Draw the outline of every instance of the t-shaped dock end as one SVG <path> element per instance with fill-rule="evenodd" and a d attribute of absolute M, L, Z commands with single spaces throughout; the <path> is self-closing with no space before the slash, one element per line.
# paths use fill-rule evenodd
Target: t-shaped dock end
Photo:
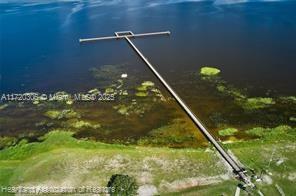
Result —
<path fill-rule="evenodd" d="M 100 37 L 94 38 L 79 39 L 80 44 L 81 43 L 84 42 L 92 41 L 107 40 L 114 39 L 131 38 L 143 37 L 148 36 L 165 35 L 169 35 L 172 33 L 169 31 L 157 32 L 147 33 L 135 34 L 131 31 L 120 31 L 118 32 L 114 32 L 115 36 Z"/>

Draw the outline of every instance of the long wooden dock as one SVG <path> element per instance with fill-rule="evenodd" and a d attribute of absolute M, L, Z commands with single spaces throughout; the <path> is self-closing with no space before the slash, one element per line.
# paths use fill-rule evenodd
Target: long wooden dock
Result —
<path fill-rule="evenodd" d="M 99 41 L 102 40 L 119 39 L 131 38 L 144 37 L 148 36 L 163 35 L 170 35 L 170 31 L 157 32 L 147 33 L 138 34 L 134 34 L 130 31 L 124 31 L 122 32 L 115 32 L 115 36 L 97 37 L 95 38 L 79 39 L 79 42 Z"/>
<path fill-rule="evenodd" d="M 148 67 L 152 72 L 164 86 L 175 99 L 180 106 L 190 118 L 203 134 L 207 139 L 215 148 L 223 158 L 231 167 L 233 171 L 240 179 L 242 181 L 248 186 L 255 187 L 255 185 L 251 182 L 249 177 L 246 174 L 244 168 L 241 167 L 227 152 L 216 140 L 202 123 L 181 98 L 165 80 L 158 72 L 154 67 L 141 52 L 134 44 L 130 39 L 131 38 L 150 36 L 159 35 L 170 35 L 169 31 L 149 33 L 135 34 L 130 31 L 125 31 L 121 32 L 115 32 L 115 36 L 103 37 L 83 39 L 78 40 L 81 42 L 96 41 L 100 40 L 121 39 L 125 39 L 133 49 Z"/>

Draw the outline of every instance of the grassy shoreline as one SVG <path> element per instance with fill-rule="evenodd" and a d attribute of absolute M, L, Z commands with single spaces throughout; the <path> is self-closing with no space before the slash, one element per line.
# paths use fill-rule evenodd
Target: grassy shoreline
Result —
<path fill-rule="evenodd" d="M 233 195 L 237 182 L 228 172 L 224 165 L 212 148 L 192 148 L 176 149 L 164 147 L 149 147 L 115 144 L 107 144 L 93 141 L 79 140 L 72 137 L 73 133 L 60 130 L 48 133 L 41 142 L 23 143 L 0 151 L 0 186 L 17 185 L 61 185 L 65 184 L 69 186 L 88 185 L 105 186 L 110 176 L 115 173 L 124 173 L 135 177 L 141 186 L 148 185 L 155 186 L 159 194 L 174 192 L 174 195 L 192 195 L 196 194 L 203 195 L 223 193 L 227 195 Z M 293 192 L 293 184 L 296 178 L 294 157 L 296 153 L 295 136 L 295 129 L 293 133 L 272 135 L 269 133 L 260 139 L 223 144 L 226 148 L 231 150 L 235 155 L 246 167 L 262 177 L 262 181 L 255 183 L 265 194 L 278 194 L 277 186 L 282 188 L 287 196 Z"/>

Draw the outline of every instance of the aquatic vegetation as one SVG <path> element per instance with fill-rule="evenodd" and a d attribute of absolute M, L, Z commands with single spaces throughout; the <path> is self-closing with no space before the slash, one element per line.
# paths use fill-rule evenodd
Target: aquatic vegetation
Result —
<path fill-rule="evenodd" d="M 180 147 L 197 146 L 198 144 L 197 140 L 199 136 L 196 132 L 196 128 L 181 119 L 174 119 L 173 122 L 150 131 L 147 136 L 145 136 L 139 139 L 137 143 L 139 145 L 163 146 L 176 147 Z"/>
<path fill-rule="evenodd" d="M 121 105 L 113 106 L 114 110 L 115 108 L 119 114 L 125 115 L 129 115 L 129 112 L 128 112 L 130 108 L 123 104 L 119 104 Z"/>
<path fill-rule="evenodd" d="M 143 81 L 141 85 L 144 86 L 149 87 L 153 87 L 154 85 L 155 84 L 151 81 L 144 81 L 144 83 Z"/>
<path fill-rule="evenodd" d="M 140 91 L 141 92 L 136 92 L 135 96 L 136 95 L 138 97 L 147 97 L 148 96 L 148 92 Z"/>
<path fill-rule="evenodd" d="M 35 126 L 38 127 L 50 127 L 54 125 L 54 123 L 52 122 L 48 122 L 47 120 L 43 120 L 43 121 L 35 123 Z"/>
<path fill-rule="evenodd" d="M 204 66 L 206 67 L 202 67 L 200 71 L 200 74 L 206 76 L 213 76 L 218 75 L 221 71 L 218 69 L 214 67 L 210 67 Z"/>
<path fill-rule="evenodd" d="M 147 91 L 152 89 L 150 88 L 154 86 L 154 83 L 150 81 L 145 81 L 141 83 L 142 84 L 135 89 L 138 91 L 135 95 L 139 97 L 144 97 L 148 96 L 148 92 Z"/>
<path fill-rule="evenodd" d="M 147 86 L 146 86 L 140 85 L 142 86 L 138 86 L 136 89 L 136 90 L 141 91 L 147 91 L 147 89 L 148 91 Z"/>
<path fill-rule="evenodd" d="M 110 94 L 115 92 L 116 91 L 112 88 L 106 88 L 105 91 L 106 94 Z"/>
<path fill-rule="evenodd" d="M 128 91 L 126 90 L 124 90 L 120 92 L 120 95 L 127 96 L 128 95 Z"/>
<path fill-rule="evenodd" d="M 135 96 L 140 97 L 146 97 L 150 94 L 154 95 L 161 98 L 162 101 L 166 99 L 165 98 L 162 94 L 160 90 L 154 87 L 156 85 L 151 81 L 146 81 L 142 82 L 140 86 L 136 87 L 137 93 L 136 91 Z"/>
<path fill-rule="evenodd" d="M 7 147 L 15 145 L 17 143 L 17 139 L 13 137 L 5 136 L 4 137 L 0 137 L 0 150 Z"/>
<path fill-rule="evenodd" d="M 67 109 L 63 110 L 50 110 L 46 112 L 45 113 L 44 115 L 51 119 L 61 119 L 65 118 L 67 119 L 72 118 L 76 118 L 78 117 L 79 119 L 80 115 L 78 113 L 71 109 Z"/>
<path fill-rule="evenodd" d="M 242 91 L 242 90 L 232 87 L 228 85 L 228 86 L 224 84 L 217 84 L 216 89 L 220 92 L 226 95 L 233 97 L 235 99 L 246 99 L 247 97 Z"/>
<path fill-rule="evenodd" d="M 153 88 L 152 87 L 151 92 L 153 92 L 156 97 L 161 98 L 156 101 L 158 101 L 159 100 L 163 102 L 166 102 L 167 100 L 167 99 L 162 93 L 159 89 L 155 88 Z"/>
<path fill-rule="evenodd" d="M 233 135 L 237 132 L 239 131 L 235 128 L 225 128 L 227 129 L 219 130 L 218 133 L 220 136 L 229 136 Z"/>
<path fill-rule="evenodd" d="M 248 133 L 250 135 L 261 137 L 265 135 L 263 134 L 267 134 L 264 132 L 268 131 L 264 128 L 260 127 L 256 127 L 254 128 L 253 128 L 249 130 L 246 131 L 246 133 Z"/>
<path fill-rule="evenodd" d="M 85 128 L 91 128 L 96 129 L 101 127 L 101 125 L 97 123 L 96 124 L 92 124 L 92 123 L 87 121 L 76 119 L 71 119 L 65 122 L 66 126 L 66 127 L 70 127 L 78 129 Z"/>
<path fill-rule="evenodd" d="M 280 98 L 282 101 L 291 103 L 296 104 L 296 97 L 294 96 L 289 96 L 285 97 L 280 97 Z"/>
<path fill-rule="evenodd" d="M 131 104 L 130 105 L 124 104 L 120 104 L 112 107 L 120 114 L 126 116 L 134 114 L 138 115 L 142 115 L 143 114 L 151 109 L 151 104 L 147 105 L 149 104 L 139 103 L 139 104 L 135 101 L 137 100 L 133 100 Z"/>
<path fill-rule="evenodd" d="M 260 109 L 268 107 L 275 104 L 275 102 L 273 98 L 253 97 L 255 98 L 248 98 L 239 102 L 242 106 L 245 109 L 249 110 Z"/>
<path fill-rule="evenodd" d="M 267 128 L 257 127 L 247 130 L 246 129 L 246 134 L 247 133 L 254 136 L 263 137 L 267 138 L 274 137 L 280 139 L 279 136 L 282 135 L 287 135 L 287 133 L 290 133 L 295 132 L 295 129 L 287 125 L 279 125 L 279 126 L 272 128 Z"/>
<path fill-rule="evenodd" d="M 87 127 L 91 127 L 91 123 L 81 120 L 75 120 L 77 119 L 73 120 L 68 120 L 70 121 L 69 124 L 73 127 L 79 129 L 80 128 Z"/>
<path fill-rule="evenodd" d="M 227 89 L 226 86 L 222 85 L 223 84 L 218 84 L 216 87 L 218 91 L 223 93 L 226 92 Z"/>
<path fill-rule="evenodd" d="M 210 80 L 210 82 L 214 84 L 216 86 L 216 90 L 225 95 L 227 95 L 233 98 L 236 104 L 237 104 L 246 110 L 252 110 L 263 109 L 271 106 L 275 104 L 276 104 L 276 102 L 274 98 L 268 97 L 248 97 L 243 91 L 243 90 L 233 87 L 218 77 L 216 80 Z M 288 97 L 281 97 L 281 100 L 292 102 L 296 101 L 296 98 L 292 96 Z M 216 73 L 220 73 L 220 69 L 219 72 L 216 69 Z M 208 68 L 207 70 L 206 68 L 204 72 L 207 72 Z"/>

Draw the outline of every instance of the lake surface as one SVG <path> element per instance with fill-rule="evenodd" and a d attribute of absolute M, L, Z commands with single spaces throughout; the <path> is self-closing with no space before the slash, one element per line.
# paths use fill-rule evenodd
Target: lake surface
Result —
<path fill-rule="evenodd" d="M 135 39 L 134 42 L 151 62 L 202 119 L 212 127 L 209 117 L 214 111 L 230 114 L 224 118 L 232 119 L 227 123 L 236 125 L 253 124 L 257 120 L 249 114 L 242 114 L 241 110 L 234 109 L 227 100 L 221 100 L 217 93 L 198 82 L 194 82 L 194 77 L 198 78 L 199 69 L 203 66 L 213 66 L 221 69 L 221 78 L 229 84 L 242 89 L 247 89 L 250 96 L 296 96 L 296 70 L 296 1 L 255 1 L 244 3 L 233 3 L 233 1 L 173 1 L 119 0 L 101 1 L 97 0 L 83 1 L 62 0 L 57 1 L 9 1 L 0 0 L 0 71 L 1 93 L 12 93 L 39 92 L 46 93 L 59 91 L 78 92 L 94 88 L 98 81 L 91 77 L 90 69 L 104 65 L 127 64 L 128 70 L 137 70 L 139 78 L 155 80 L 153 76 L 124 40 L 116 41 L 107 41 L 85 44 L 80 44 L 78 40 L 83 38 L 113 35 L 114 31 L 123 31 L 130 30 L 137 33 L 171 30 L 171 36 L 150 37 Z M 273 125 L 272 118 L 263 120 L 265 125 Z M 284 113 L 284 109 L 273 111 L 274 116 Z M 292 111 L 288 112 L 284 118 L 295 114 L 295 107 Z"/>
<path fill-rule="evenodd" d="M 75 91 L 79 88 L 91 88 L 92 84 L 88 81 L 87 76 L 89 68 L 95 65 L 122 63 L 135 64 L 141 70 L 144 66 L 124 41 L 110 41 L 81 46 L 77 39 L 82 38 L 112 35 L 116 31 L 130 30 L 136 33 L 170 30 L 172 34 L 170 38 L 163 37 L 139 39 L 135 41 L 137 45 L 158 69 L 168 80 L 179 81 L 178 75 L 185 71 L 198 71 L 201 65 L 211 65 L 221 68 L 223 76 L 227 81 L 244 86 L 254 86 L 264 90 L 271 89 L 287 95 L 295 94 L 296 52 L 296 1 L 270 2 L 261 2 L 234 4 L 209 2 L 163 1 L 126 1 L 114 0 L 112 1 L 59 1 L 39 3 L 27 1 L 19 1 L 20 3 L 0 3 L 1 17 L 1 35 L 0 39 L 1 47 L 1 90 L 5 92 L 53 91 L 62 89 Z"/>

